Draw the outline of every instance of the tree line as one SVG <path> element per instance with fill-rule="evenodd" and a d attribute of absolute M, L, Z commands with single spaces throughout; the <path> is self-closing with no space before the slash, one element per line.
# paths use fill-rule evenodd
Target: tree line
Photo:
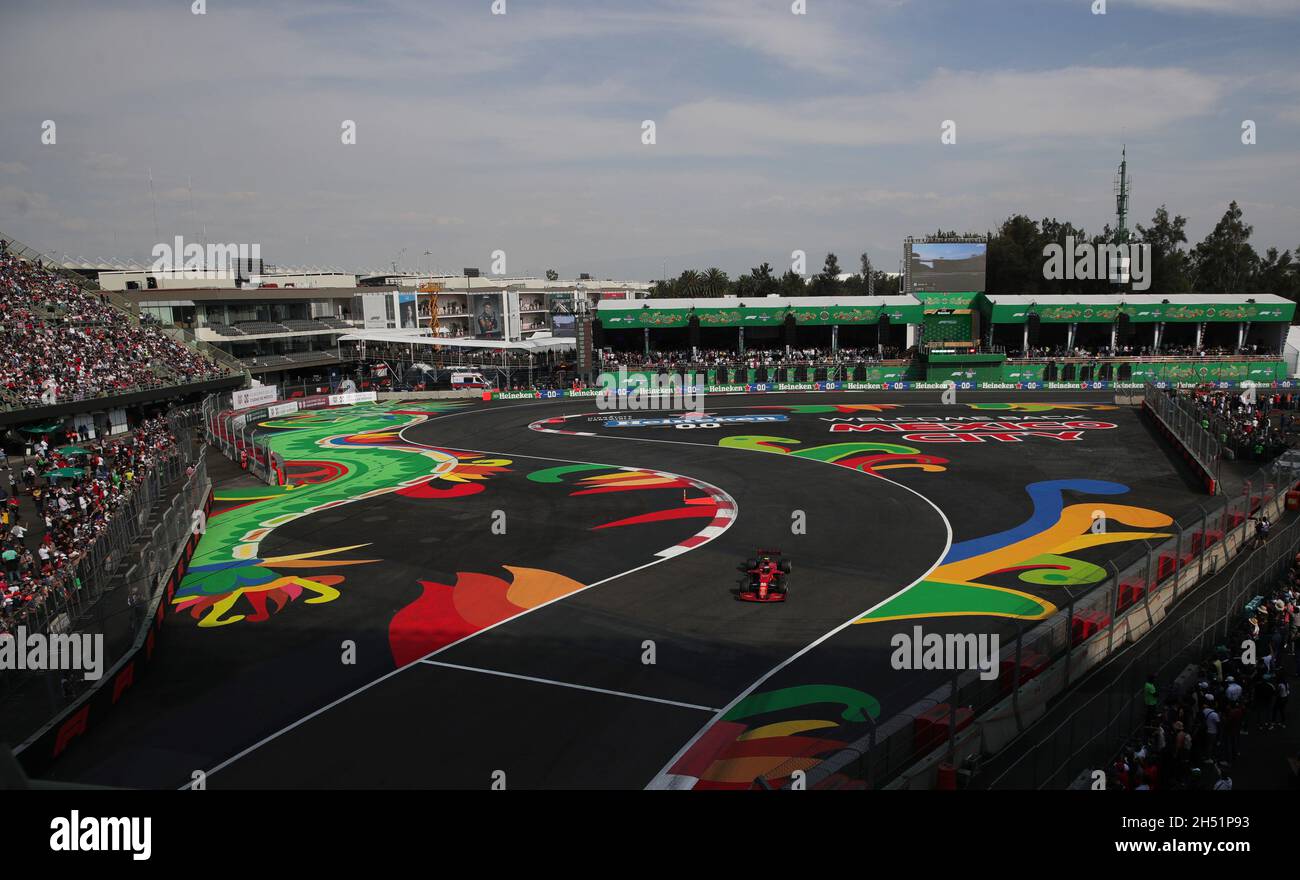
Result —
<path fill-rule="evenodd" d="M 1244 222 L 1242 209 L 1234 200 L 1204 239 L 1189 248 L 1184 215 L 1171 215 L 1163 204 L 1148 225 L 1138 223 L 1130 241 L 1150 245 L 1150 286 L 1142 294 L 1204 293 L 1209 294 L 1271 293 L 1300 302 L 1300 248 L 1279 251 L 1271 246 L 1261 255 L 1250 243 L 1254 227 Z M 1044 277 L 1045 247 L 1054 243 L 1064 246 L 1069 236 L 1077 243 L 1105 244 L 1116 241 L 1116 231 L 1108 224 L 1098 233 L 1090 236 L 1083 227 L 1051 217 L 1037 221 L 1019 213 L 1006 219 L 996 231 L 988 232 L 986 291 L 991 294 L 1064 295 L 1109 294 L 1124 289 L 1106 279 L 1050 279 Z M 722 297 L 804 296 L 899 295 L 902 279 L 874 269 L 867 252 L 859 256 L 859 272 L 845 277 L 835 253 L 827 254 L 821 271 L 808 279 L 790 269 L 779 275 L 767 261 L 734 279 L 717 267 L 702 270 L 688 269 L 675 278 L 654 281 L 649 297 Z M 957 237 L 956 230 L 937 230 L 935 237 Z"/>

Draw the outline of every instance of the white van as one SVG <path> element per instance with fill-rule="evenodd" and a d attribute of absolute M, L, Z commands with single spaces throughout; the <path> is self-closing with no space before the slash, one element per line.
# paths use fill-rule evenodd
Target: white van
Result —
<path fill-rule="evenodd" d="M 452 372 L 451 377 L 451 387 L 454 389 L 475 389 L 490 390 L 493 386 L 483 378 L 482 373 L 474 372 Z"/>

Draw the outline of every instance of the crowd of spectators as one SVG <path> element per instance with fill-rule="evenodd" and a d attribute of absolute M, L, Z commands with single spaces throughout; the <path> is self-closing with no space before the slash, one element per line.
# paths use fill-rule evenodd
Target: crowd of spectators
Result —
<path fill-rule="evenodd" d="M 874 347 L 866 348 L 847 347 L 836 349 L 811 347 L 795 348 L 749 349 L 744 352 L 716 349 L 678 350 L 653 350 L 647 354 L 639 352 L 617 352 L 607 349 L 601 352 L 601 361 L 604 369 L 632 368 L 725 367 L 731 368 L 842 363 L 876 362 L 895 359 L 903 356 L 896 347 L 886 346 L 881 349 Z"/>
<path fill-rule="evenodd" d="M 1108 774 L 1110 787 L 1130 790 L 1195 789 L 1232 790 L 1232 766 L 1252 740 L 1287 728 L 1291 683 L 1300 667 L 1300 556 L 1296 556 L 1287 575 L 1268 595 L 1256 597 L 1246 606 L 1230 637 L 1201 664 L 1196 684 L 1187 693 L 1162 696 L 1156 676 L 1150 676 L 1143 690 L 1148 722 L 1138 740 L 1121 751 Z M 1299 762 L 1293 758 L 1289 761 L 1291 786 L 1300 788 Z"/>
<path fill-rule="evenodd" d="M 136 324 L 103 295 L 87 291 L 40 264 L 16 257 L 0 240 L 0 403 L 16 407 L 48 405 L 65 401 L 123 394 L 138 389 L 183 384 L 224 376 L 226 372 L 206 356 L 169 337 L 156 324 Z"/>
<path fill-rule="evenodd" d="M 1096 358 L 1205 358 L 1276 356 L 1261 345 L 1243 346 L 1239 353 L 1232 348 L 1188 345 L 1171 345 L 1165 344 L 1157 351 L 1150 345 L 1122 345 L 1118 346 L 1100 345 L 1091 346 L 1081 345 L 1032 346 L 1027 349 L 1014 349 L 1007 352 L 1009 358 L 1037 360 L 1071 358 L 1079 359 Z"/>
<path fill-rule="evenodd" d="M 75 452 L 66 446 L 54 447 L 52 436 L 45 435 L 31 445 L 31 454 L 18 463 L 0 454 L 5 478 L 0 485 L 0 632 L 10 632 L 25 622 L 58 613 L 73 603 L 80 588 L 78 565 L 98 537 L 108 528 L 137 489 L 164 460 L 181 454 L 167 418 L 146 419 L 131 432 L 108 440 L 83 441 L 74 428 L 64 435 L 70 445 L 85 452 Z"/>
<path fill-rule="evenodd" d="M 1259 389 L 1245 391 L 1216 389 L 1211 387 L 1201 387 L 1186 392 L 1186 396 L 1201 418 L 1201 427 L 1220 441 L 1225 458 L 1270 461 L 1288 448 L 1300 427 L 1300 417 L 1295 413 L 1300 397 L 1293 393 Z"/>

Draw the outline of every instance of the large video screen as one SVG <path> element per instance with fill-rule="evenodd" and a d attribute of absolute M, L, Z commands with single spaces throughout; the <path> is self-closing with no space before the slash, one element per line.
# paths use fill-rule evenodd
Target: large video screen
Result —
<path fill-rule="evenodd" d="M 985 288 L 987 246 L 984 242 L 962 243 L 940 243 L 914 242 L 907 245 L 908 292 L 983 292 Z"/>
<path fill-rule="evenodd" d="M 556 337 L 575 337 L 576 333 L 576 315 L 556 313 L 552 315 L 552 334 Z"/>

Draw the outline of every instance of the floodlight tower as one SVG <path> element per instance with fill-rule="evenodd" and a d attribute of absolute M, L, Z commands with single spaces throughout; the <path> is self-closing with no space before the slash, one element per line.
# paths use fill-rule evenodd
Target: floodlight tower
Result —
<path fill-rule="evenodd" d="M 1122 158 L 1114 188 L 1117 208 L 1117 224 L 1115 236 L 1117 244 L 1123 244 L 1128 241 L 1129 235 L 1127 225 L 1131 179 L 1127 173 L 1126 146 L 1122 148 Z"/>
<path fill-rule="evenodd" d="M 1114 185 L 1117 213 L 1117 220 L 1114 235 L 1114 243 L 1125 248 L 1117 259 L 1118 265 L 1110 267 L 1108 273 L 1111 284 L 1120 287 L 1130 284 L 1131 261 L 1127 251 L 1130 235 L 1128 227 L 1129 200 L 1132 180 L 1127 170 L 1126 145 L 1122 148 L 1121 161 Z"/>

